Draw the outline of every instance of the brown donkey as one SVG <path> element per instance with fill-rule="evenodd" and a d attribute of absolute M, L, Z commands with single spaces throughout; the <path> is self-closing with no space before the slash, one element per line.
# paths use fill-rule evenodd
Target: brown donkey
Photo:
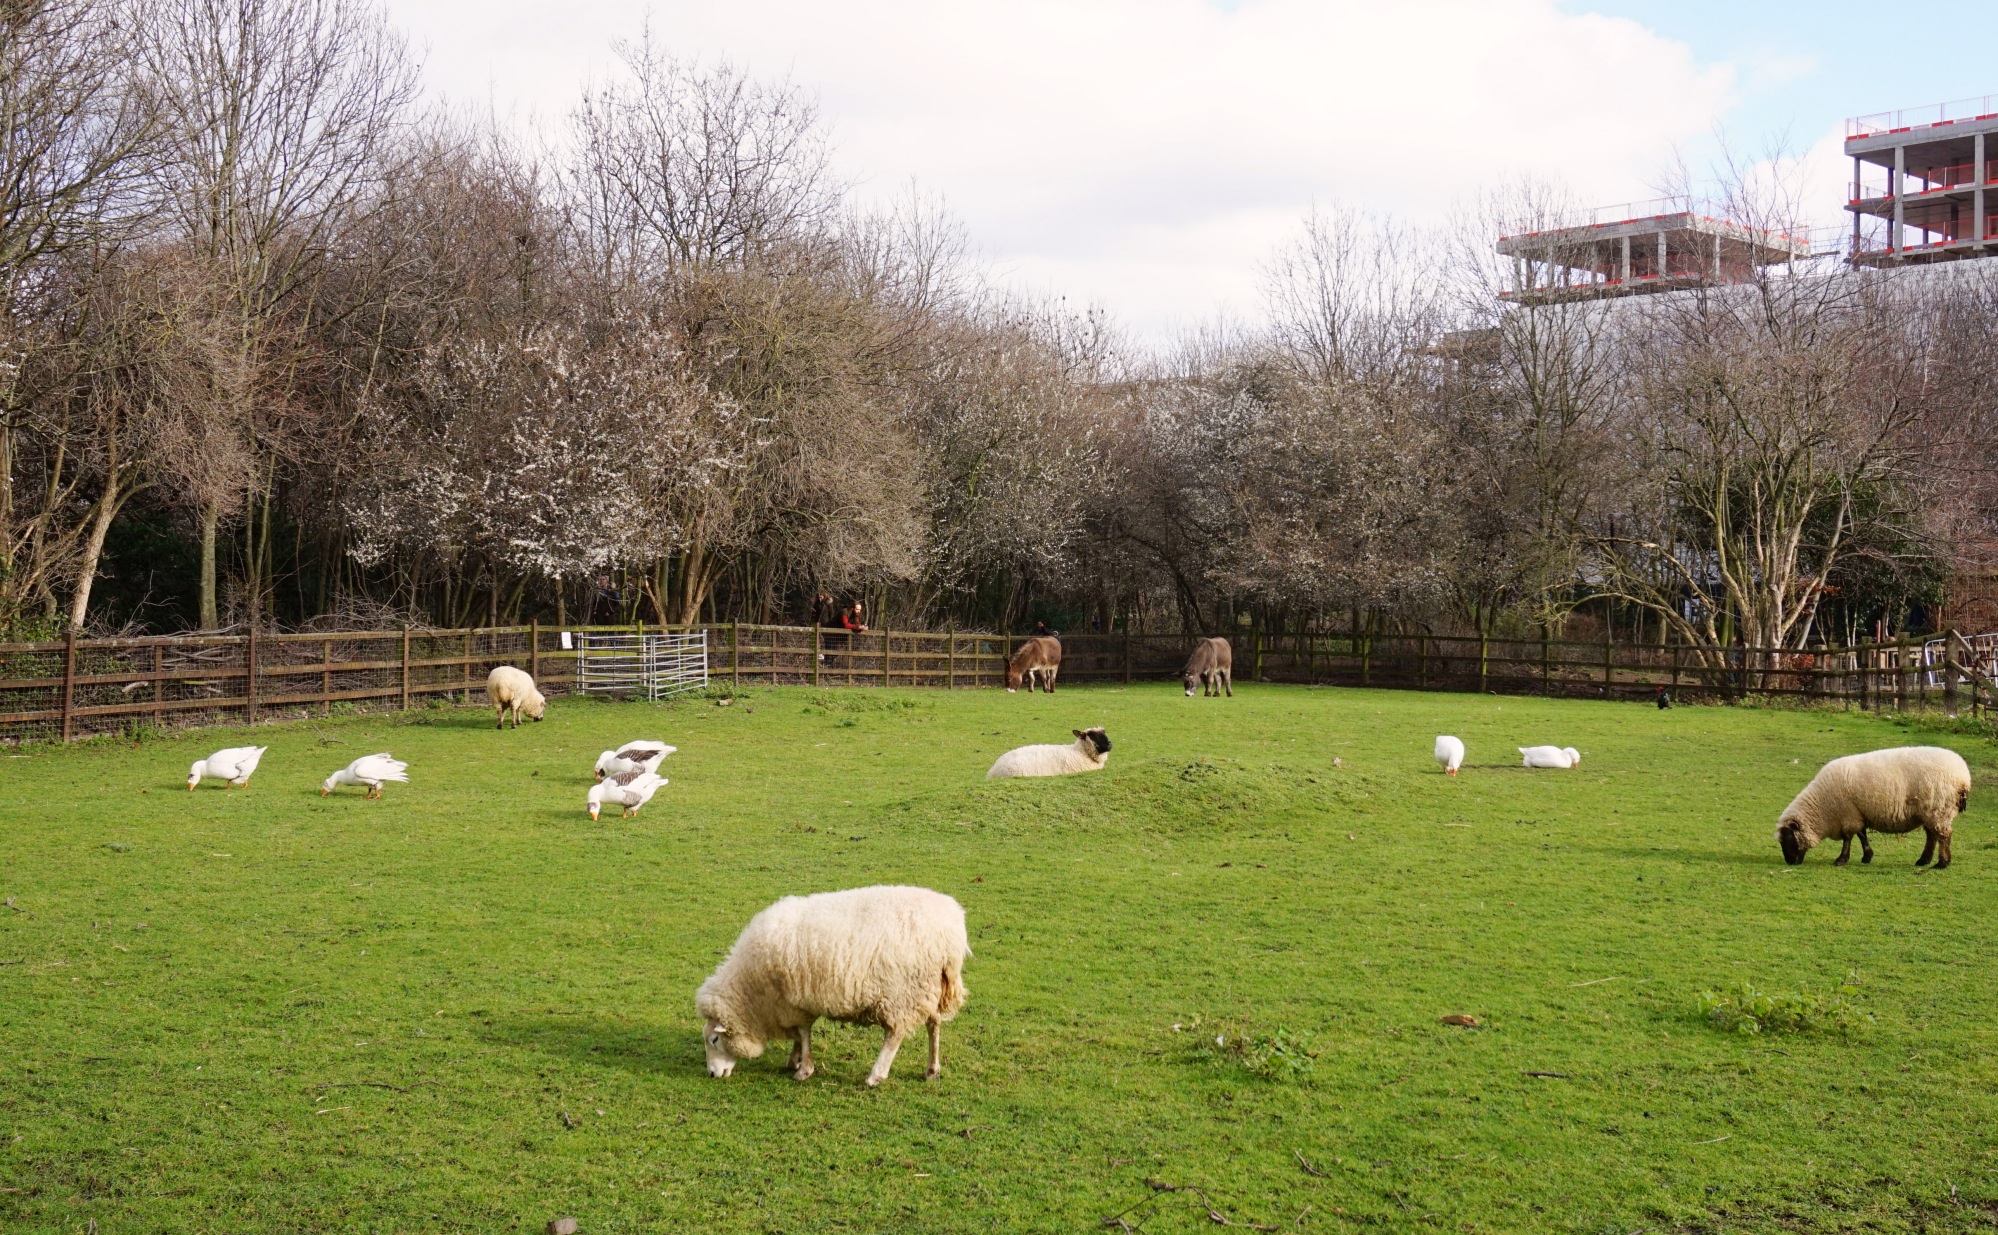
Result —
<path fill-rule="evenodd" d="M 1201 640 L 1196 644 L 1183 670 L 1186 695 L 1191 698 L 1198 684 L 1203 696 L 1220 696 L 1224 692 L 1232 698 L 1232 646 L 1226 638 L 1214 637 Z"/>
<path fill-rule="evenodd" d="M 1062 646 L 1058 638 L 1050 636 L 1036 636 L 1026 640 L 1010 659 L 1005 673 L 1008 693 L 1015 693 L 1024 681 L 1031 694 L 1037 682 L 1046 693 L 1054 693 L 1056 680 L 1062 656 Z"/>

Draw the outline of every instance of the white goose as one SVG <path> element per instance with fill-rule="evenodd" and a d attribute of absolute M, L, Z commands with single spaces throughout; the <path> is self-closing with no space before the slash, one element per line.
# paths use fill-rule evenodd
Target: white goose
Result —
<path fill-rule="evenodd" d="M 1440 735 L 1435 740 L 1433 755 L 1437 762 L 1442 765 L 1446 774 L 1452 776 L 1457 775 L 1465 756 L 1465 746 L 1461 739 L 1447 735 Z"/>
<path fill-rule="evenodd" d="M 393 758 L 388 752 L 364 755 L 322 781 L 322 796 L 328 795 L 339 785 L 362 785 L 367 787 L 366 798 L 380 798 L 383 784 L 389 781 L 408 783 L 407 763 Z"/>
<path fill-rule="evenodd" d="M 603 805 L 607 802 L 618 804 L 623 807 L 622 818 L 634 815 L 667 780 L 654 773 L 637 768 L 608 777 L 591 788 L 587 796 L 588 813 L 596 821 Z"/>
<path fill-rule="evenodd" d="M 665 757 L 677 751 L 677 747 L 653 740 L 630 741 L 615 751 L 605 750 L 595 763 L 595 774 L 598 780 L 635 770 L 656 773 L 659 765 Z"/>
<path fill-rule="evenodd" d="M 1530 768 L 1566 769 L 1578 766 L 1581 758 L 1579 751 L 1571 747 L 1536 746 L 1518 749 L 1523 758 L 1523 766 Z"/>
<path fill-rule="evenodd" d="M 268 750 L 267 745 L 220 749 L 203 760 L 198 760 L 191 765 L 188 786 L 191 792 L 205 776 L 225 780 L 225 787 L 244 787 L 257 766 L 263 753 Z"/>

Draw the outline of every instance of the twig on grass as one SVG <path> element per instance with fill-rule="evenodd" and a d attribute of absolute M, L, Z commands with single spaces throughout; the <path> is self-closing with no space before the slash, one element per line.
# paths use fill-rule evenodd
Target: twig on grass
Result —
<path fill-rule="evenodd" d="M 1523 1072 L 1525 1076 L 1538 1078 L 1561 1079 L 1572 1079 L 1571 1074 L 1548 1071 L 1540 1071 L 1531 1070 Z"/>
<path fill-rule="evenodd" d="M 971 1139 L 973 1132 L 977 1130 L 993 1130 L 991 1126 L 987 1125 L 971 1125 L 959 1130 L 958 1134 L 967 1139 Z"/>
<path fill-rule="evenodd" d="M 1619 980 L 1622 975 L 1613 975 L 1613 976 L 1582 982 L 1568 984 L 1571 989 L 1596 985 Z"/>
<path fill-rule="evenodd" d="M 1331 1177 L 1331 1173 L 1316 1168 L 1305 1159 L 1299 1150 L 1294 1150 L 1294 1155 L 1302 1168 L 1307 1174 L 1317 1177 L 1326 1178 Z"/>
<path fill-rule="evenodd" d="M 409 1087 L 405 1087 L 383 1082 L 365 1080 L 356 1082 L 332 1083 L 309 1086 L 310 1089 L 320 1091 L 342 1088 L 361 1087 L 370 1087 L 388 1090 L 406 1094 L 416 1087 L 426 1085 L 441 1088 L 441 1084 L 433 1080 L 414 1080 Z"/>
<path fill-rule="evenodd" d="M 1278 1232 L 1284 1227 L 1236 1220 L 1232 1219 L 1219 1210 L 1203 1188 L 1193 1185 L 1175 1185 L 1156 1180 L 1149 1179 L 1144 1181 L 1154 1194 L 1103 1220 L 1102 1225 L 1106 1227 L 1116 1227 L 1128 1232 L 1135 1232 L 1143 1225 L 1141 1220 L 1136 1226 L 1127 1220 L 1129 1216 L 1169 1193 L 1188 1193 L 1197 1198 L 1196 1206 L 1203 1209 L 1211 1223 L 1222 1226 L 1265 1232 Z M 1296 1221 L 1300 1222 L 1311 1207 L 1307 1206 Z"/>
<path fill-rule="evenodd" d="M 1693 1142 L 1691 1144 L 1699 1145 L 1719 1143 L 1727 1140 L 1731 1138 L 1731 1134 L 1726 1134 L 1712 1139 Z"/>

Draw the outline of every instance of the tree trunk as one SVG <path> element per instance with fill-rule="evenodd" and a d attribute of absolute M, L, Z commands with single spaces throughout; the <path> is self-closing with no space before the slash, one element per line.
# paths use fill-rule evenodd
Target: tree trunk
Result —
<path fill-rule="evenodd" d="M 118 477 L 115 468 L 107 481 L 83 548 L 77 582 L 70 610 L 69 626 L 78 631 L 83 628 L 92 589 L 109 528 L 126 496 L 119 491 Z"/>
<path fill-rule="evenodd" d="M 219 521 L 219 511 L 215 505 L 204 503 L 200 512 L 201 532 L 199 583 L 199 626 L 205 630 L 215 630 L 220 625 L 217 601 L 217 532 Z"/>

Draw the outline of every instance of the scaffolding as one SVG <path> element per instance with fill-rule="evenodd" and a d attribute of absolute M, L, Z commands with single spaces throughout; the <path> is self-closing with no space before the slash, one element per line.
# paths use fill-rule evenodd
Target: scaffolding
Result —
<path fill-rule="evenodd" d="M 1984 257 L 1998 250 L 1998 222 L 1993 219 L 1986 192 L 1998 186 L 1998 148 L 1987 140 L 1998 131 L 1998 96 L 1986 96 L 1848 119 L 1844 149 L 1854 164 L 1846 209 L 1851 215 L 1850 262 L 1862 266 L 1903 265 Z"/>
<path fill-rule="evenodd" d="M 588 694 L 605 694 L 656 700 L 705 687 L 708 681 L 708 650 L 705 630 L 689 633 L 573 632 L 573 641 L 566 631 L 562 642 L 575 648 L 576 692 Z"/>
<path fill-rule="evenodd" d="M 1760 267 L 1813 257 L 1823 249 L 1803 227 L 1759 228 L 1729 219 L 1721 208 L 1689 197 L 1679 196 L 1601 207 L 1546 228 L 1499 238 L 1496 251 L 1515 260 L 1515 283 L 1501 298 L 1526 304 L 1653 293 L 1750 281 Z"/>

